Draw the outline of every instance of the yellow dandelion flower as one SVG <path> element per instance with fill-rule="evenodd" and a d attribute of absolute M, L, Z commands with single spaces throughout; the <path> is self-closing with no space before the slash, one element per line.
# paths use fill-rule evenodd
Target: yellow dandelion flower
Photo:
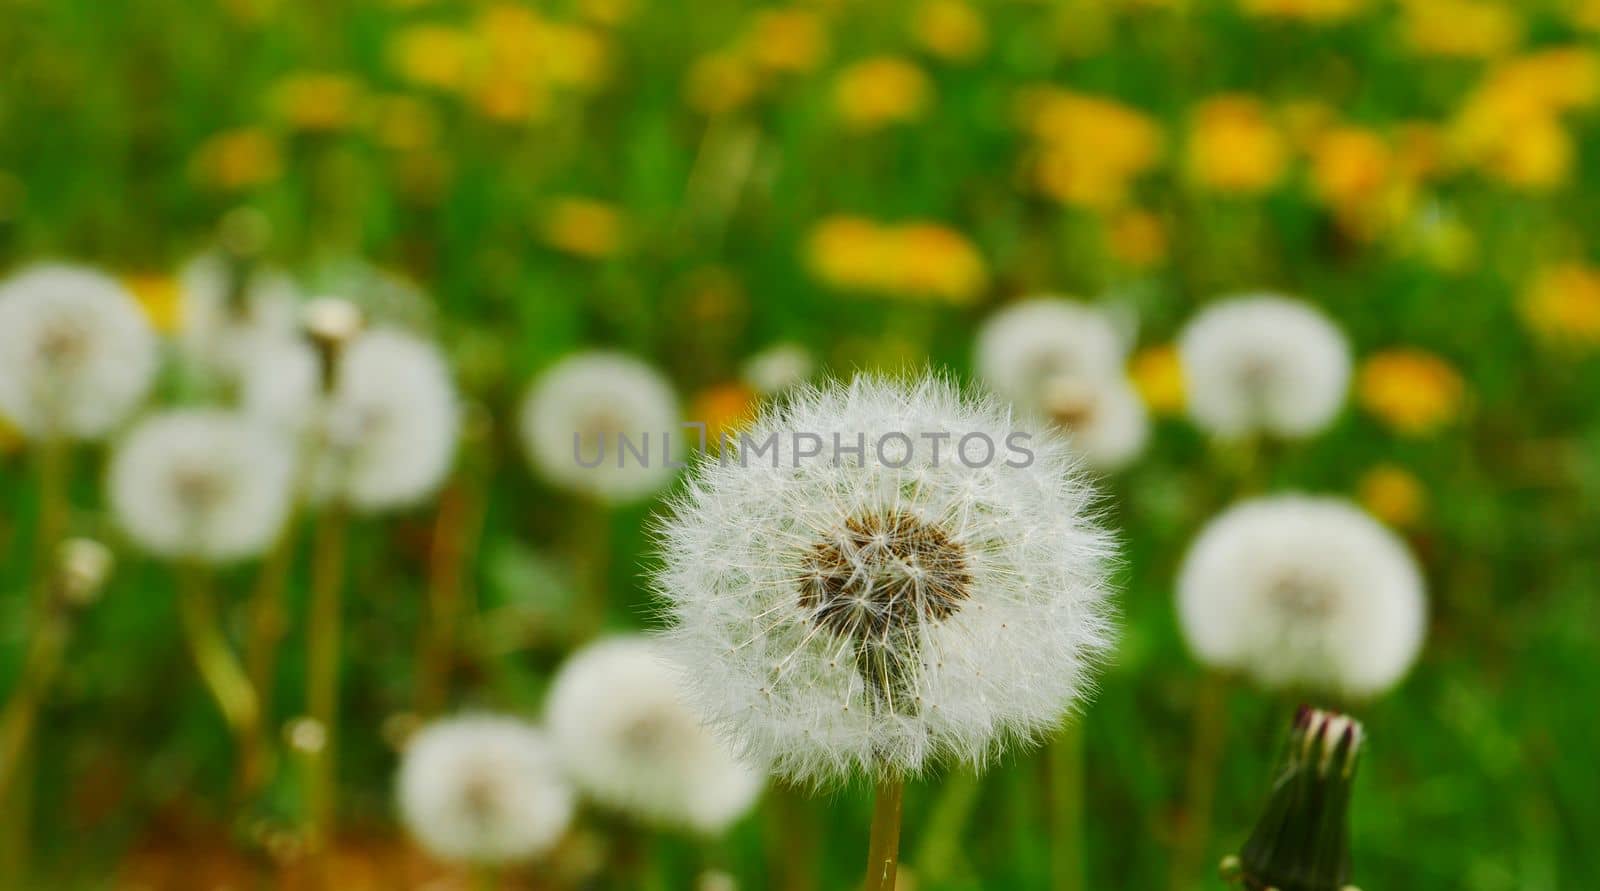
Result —
<path fill-rule="evenodd" d="M 597 90 L 609 82 L 612 66 L 612 51 L 610 43 L 602 33 L 583 26 L 555 23 L 545 26 L 542 45 L 544 72 L 554 84 L 585 92 Z"/>
<path fill-rule="evenodd" d="M 1399 348 L 1382 351 L 1367 358 L 1360 368 L 1357 384 L 1357 398 L 1362 407 L 1395 432 L 1412 436 L 1426 435 L 1453 421 L 1461 411 L 1465 395 L 1465 384 L 1459 373 L 1447 362 L 1434 354 L 1415 348 Z"/>
<path fill-rule="evenodd" d="M 580 0 L 576 9 L 580 17 L 595 24 L 610 27 L 616 27 L 629 21 L 637 12 L 636 0 Z"/>
<path fill-rule="evenodd" d="M 470 91 L 472 105 L 486 118 L 505 123 L 523 123 L 544 118 L 551 107 L 549 90 L 541 79 L 531 76 L 526 71 L 506 71 L 498 74 L 491 70 L 481 81 L 473 86 Z"/>
<path fill-rule="evenodd" d="M 1311 150 L 1310 175 L 1312 190 L 1316 198 L 1334 211 L 1345 228 L 1362 237 L 1372 237 L 1384 225 L 1408 214 L 1412 191 L 1406 184 L 1395 179 L 1393 153 L 1382 136 L 1364 128 L 1347 126 L 1333 129 L 1323 135 Z"/>
<path fill-rule="evenodd" d="M 1521 41 L 1523 30 L 1522 21 L 1514 9 L 1501 3 L 1484 0 L 1404 0 L 1401 26 L 1402 34 L 1409 47 L 1419 55 L 1462 58 L 1494 58 L 1512 51 Z"/>
<path fill-rule="evenodd" d="M 1575 262 L 1549 267 L 1537 274 L 1522 296 L 1520 307 L 1523 318 L 1535 334 L 1550 342 L 1583 347 L 1600 346 L 1600 268 Z"/>
<path fill-rule="evenodd" d="M 1427 493 L 1422 483 L 1409 471 L 1395 464 L 1380 464 L 1364 473 L 1357 485 L 1357 498 L 1366 510 L 1381 521 L 1398 528 L 1410 528 L 1415 526 L 1425 514 L 1427 505 Z"/>
<path fill-rule="evenodd" d="M 1600 32 L 1600 0 L 1577 0 L 1569 7 L 1573 24 L 1578 28 L 1588 31 Z"/>
<path fill-rule="evenodd" d="M 762 10 L 751 19 L 740 46 L 746 56 L 757 66 L 772 72 L 794 74 L 813 71 L 828 54 L 829 36 L 824 19 L 815 10 L 797 7 Z"/>
<path fill-rule="evenodd" d="M 988 31 L 985 21 L 977 9 L 962 0 L 925 0 L 915 10 L 911 25 L 912 35 L 919 45 L 935 56 L 950 62 L 964 62 L 973 60 L 984 52 L 988 44 Z"/>
<path fill-rule="evenodd" d="M 712 52 L 699 57 L 690 66 L 684 83 L 684 99 L 694 111 L 709 115 L 726 114 L 744 107 L 757 95 L 760 85 L 757 71 L 743 55 L 731 52 Z"/>
<path fill-rule="evenodd" d="M 706 388 L 695 395 L 691 402 L 691 420 L 706 424 L 707 445 L 715 446 L 720 444 L 723 434 L 733 435 L 753 420 L 757 403 L 756 394 L 747 387 L 737 382 L 729 382 Z"/>
<path fill-rule="evenodd" d="M 1112 257 L 1129 267 L 1144 268 L 1156 266 L 1166 259 L 1168 248 L 1168 238 L 1166 228 L 1159 216 L 1146 210 L 1130 209 L 1117 213 L 1108 223 L 1106 236 L 1108 250 Z"/>
<path fill-rule="evenodd" d="M 438 116 L 430 104 L 413 96 L 397 94 L 381 97 L 374 102 L 371 124 L 374 140 L 383 147 L 399 151 L 415 150 L 434 144 L 439 132 Z"/>
<path fill-rule="evenodd" d="M 814 226 L 807 239 L 805 253 L 808 266 L 815 276 L 830 286 L 842 290 L 871 288 L 876 286 L 889 260 L 886 250 L 887 241 L 881 228 L 874 222 L 854 216 L 832 216 L 821 221 Z"/>
<path fill-rule="evenodd" d="M 215 134 L 199 147 L 192 161 L 192 169 L 196 179 L 208 186 L 227 191 L 243 189 L 275 180 L 282 174 L 282 159 L 279 145 L 271 134 L 261 128 L 247 127 Z"/>
<path fill-rule="evenodd" d="M 1289 160 L 1287 141 L 1276 125 L 1270 120 L 1261 102 L 1254 97 L 1240 94 L 1215 96 L 1199 104 L 1191 114 L 1186 147 L 1185 170 L 1188 180 L 1199 188 L 1223 193 L 1244 195 L 1262 193 L 1274 187 L 1284 176 Z"/>
<path fill-rule="evenodd" d="M 569 196 L 556 199 L 547 207 L 539 226 L 539 233 L 544 243 L 558 250 L 588 259 L 600 259 L 616 255 L 624 246 L 625 222 L 619 210 L 610 204 L 582 197 Z"/>
<path fill-rule="evenodd" d="M 1151 412 L 1158 415 L 1176 415 L 1185 409 L 1185 390 L 1181 363 L 1176 345 L 1165 344 L 1145 348 L 1137 352 L 1131 360 L 1130 375 L 1137 389 Z"/>
<path fill-rule="evenodd" d="M 275 85 L 272 92 L 272 104 L 279 118 L 294 129 L 323 132 L 344 129 L 355 121 L 360 110 L 364 92 L 361 84 L 350 76 L 332 73 L 305 73 L 286 77 Z"/>
<path fill-rule="evenodd" d="M 988 284 L 987 265 L 976 247 L 960 232 L 938 223 L 916 222 L 891 229 L 889 252 L 892 262 L 888 268 L 892 277 L 886 290 L 903 296 L 936 298 L 959 304 L 969 303 L 979 296 Z"/>
<path fill-rule="evenodd" d="M 1556 112 L 1591 107 L 1600 101 L 1600 52 L 1582 47 L 1568 46 L 1548 49 L 1513 58 L 1499 64 L 1489 72 L 1483 90 L 1505 97 L 1504 101 L 1519 102 Z"/>
<path fill-rule="evenodd" d="M 1110 99 L 1048 88 L 1025 90 L 1017 103 L 1024 127 L 1042 143 L 1034 166 L 1033 177 L 1040 191 L 1067 205 L 1103 210 L 1112 209 L 1124 204 L 1133 181 L 1159 163 L 1164 142 L 1159 126 L 1144 113 Z"/>
<path fill-rule="evenodd" d="M 412 85 L 445 91 L 455 91 L 463 88 L 471 75 L 475 50 L 472 35 L 459 28 L 433 24 L 413 26 L 399 32 L 391 38 L 387 46 L 387 53 L 390 65 L 400 77 Z"/>
<path fill-rule="evenodd" d="M 1239 7 L 1245 14 L 1255 17 L 1297 21 L 1322 25 L 1344 21 L 1362 12 L 1366 6 L 1366 0 L 1238 0 Z"/>
<path fill-rule="evenodd" d="M 852 64 L 838 74 L 834 83 L 834 101 L 837 112 L 845 124 L 853 129 L 870 130 L 893 124 L 913 122 L 921 117 L 932 103 L 933 91 L 927 76 L 915 64 L 900 58 L 884 56 L 868 59 Z"/>
<path fill-rule="evenodd" d="M 122 283 L 133 295 L 153 327 L 160 332 L 169 333 L 177 330 L 181 325 L 180 287 L 177 279 L 170 275 L 139 273 L 122 276 Z"/>

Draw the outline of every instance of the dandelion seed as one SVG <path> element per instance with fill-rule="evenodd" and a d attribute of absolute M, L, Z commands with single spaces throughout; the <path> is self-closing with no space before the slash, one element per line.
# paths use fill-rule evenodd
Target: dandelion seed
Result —
<path fill-rule="evenodd" d="M 415 734 L 405 749 L 398 779 L 398 805 L 409 832 L 431 853 L 443 859 L 481 864 L 513 862 L 539 856 L 552 848 L 569 826 L 574 808 L 574 795 L 560 775 L 556 757 L 543 733 L 515 719 L 477 715 L 438 722 Z"/>
<path fill-rule="evenodd" d="M 763 786 L 763 774 L 736 758 L 684 702 L 682 684 L 672 667 L 663 661 L 655 643 L 643 637 L 615 637 L 597 642 L 574 654 L 553 681 L 546 715 L 552 739 L 575 785 L 597 803 L 632 815 L 646 822 L 716 835 L 749 810 Z"/>
<path fill-rule="evenodd" d="M 57 264 L 31 266 L 0 283 L 0 414 L 29 438 L 99 439 L 123 420 L 146 398 L 158 366 L 155 334 L 135 298 L 113 279 L 89 268 Z"/>
<path fill-rule="evenodd" d="M 1397 683 L 1416 659 L 1425 631 L 1426 602 L 1421 571 L 1401 540 L 1358 508 L 1340 499 L 1285 495 L 1245 501 L 1214 519 L 1191 545 L 1178 577 L 1178 612 L 1185 637 L 1198 659 L 1218 669 L 1241 671 L 1271 688 L 1298 688 L 1356 697 L 1373 697 Z"/>

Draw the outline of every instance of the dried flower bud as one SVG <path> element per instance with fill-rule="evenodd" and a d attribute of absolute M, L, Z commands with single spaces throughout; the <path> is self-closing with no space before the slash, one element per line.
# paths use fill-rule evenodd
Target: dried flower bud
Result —
<path fill-rule="evenodd" d="M 360 333 L 363 323 L 361 311 L 354 303 L 341 298 L 321 297 L 310 301 L 303 310 L 303 324 L 306 335 L 318 352 L 322 383 L 325 390 L 332 391 L 342 350 Z"/>
<path fill-rule="evenodd" d="M 56 591 L 62 602 L 73 607 L 87 606 L 95 601 L 114 570 L 115 558 L 110 550 L 97 541 L 81 538 L 73 538 L 62 542 L 57 552 Z"/>

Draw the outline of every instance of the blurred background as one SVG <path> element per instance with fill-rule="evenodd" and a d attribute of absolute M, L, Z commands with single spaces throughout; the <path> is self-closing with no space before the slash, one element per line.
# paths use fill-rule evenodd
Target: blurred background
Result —
<path fill-rule="evenodd" d="M 537 716 L 551 673 L 573 646 L 572 605 L 592 564 L 571 530 L 590 510 L 531 471 L 517 439 L 516 404 L 535 373 L 577 350 L 606 346 L 647 360 L 668 374 L 688 417 L 733 424 L 766 388 L 747 363 L 770 350 L 824 372 L 944 365 L 969 378 L 976 326 L 1010 301 L 1049 292 L 1107 307 L 1133 345 L 1128 370 L 1153 420 L 1144 453 L 1104 479 L 1110 520 L 1124 540 L 1122 643 L 1084 720 L 1089 887 L 1144 889 L 1165 885 L 1201 670 L 1185 651 L 1173 612 L 1173 577 L 1187 542 L 1232 495 L 1209 439 L 1187 420 L 1174 335 L 1201 304 L 1224 293 L 1273 289 L 1315 302 L 1348 334 L 1356 363 L 1349 406 L 1327 433 L 1265 452 L 1262 485 L 1347 495 L 1404 535 L 1426 570 L 1433 604 L 1422 662 L 1397 691 L 1362 711 L 1371 738 L 1351 813 L 1358 883 L 1364 888 L 1567 889 L 1600 887 L 1600 819 L 1591 754 L 1600 748 L 1596 554 L 1600 554 L 1600 47 L 1600 3 L 1452 0 L 1119 0 L 1115 2 L 817 0 L 789 5 L 611 0 L 542 3 L 0 0 L 0 270 L 53 258 L 98 265 L 130 288 L 158 332 L 179 335 L 185 262 L 217 247 L 223 220 L 247 220 L 254 250 L 309 294 L 356 293 L 444 347 L 468 411 L 454 472 L 437 495 L 406 511 L 352 523 L 342 673 L 340 888 L 464 887 L 462 875 L 416 851 L 397 827 L 391 800 L 398 742 L 425 717 L 472 707 Z M 34 888 L 243 888 L 296 882 L 296 784 L 279 776 L 242 816 L 229 809 L 230 740 L 182 648 L 169 566 L 124 546 L 104 513 L 102 444 L 73 452 L 71 530 L 112 543 L 119 567 L 97 601 L 79 614 L 40 722 L 6 857 L 27 859 Z M 911 880 L 923 855 L 940 860 L 925 888 L 1042 888 L 1048 864 L 1032 754 L 1016 754 L 984 775 L 957 852 L 919 852 L 947 779 L 933 776 L 908 788 L 905 851 Z M 714 845 L 666 832 L 648 853 L 658 888 L 691 888 L 708 860 L 746 889 L 769 886 L 777 804 L 809 814 L 818 887 L 849 887 L 859 874 L 868 797 L 853 789 L 813 798 L 778 791 Z M 1238 686 L 1224 699 L 1228 729 L 1207 863 L 1236 848 L 1257 813 L 1292 702 Z M 23 435 L 0 423 L 0 690 L 14 690 L 30 637 L 25 615 L 39 500 Z M 601 513 L 611 628 L 650 628 L 648 500 Z M 507 887 L 576 887 L 610 858 L 605 821 L 580 822 L 550 871 L 505 877 Z M 300 713 L 305 643 L 291 619 L 268 717 L 281 723 Z M 463 605 L 442 669 L 425 673 L 429 602 L 445 584 Z M 227 620 L 263 570 L 248 562 L 221 572 Z M 287 571 L 291 618 L 306 609 L 304 554 Z M 158 402 L 187 399 L 181 376 L 165 375 Z"/>

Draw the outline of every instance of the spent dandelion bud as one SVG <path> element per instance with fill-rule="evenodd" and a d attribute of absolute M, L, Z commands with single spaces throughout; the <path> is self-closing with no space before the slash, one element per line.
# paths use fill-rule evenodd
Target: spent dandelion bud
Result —
<path fill-rule="evenodd" d="M 1351 373 L 1351 360 L 1346 339 L 1335 323 L 1312 305 L 1300 300 L 1267 293 L 1227 298 L 1201 311 L 1184 329 L 1178 341 L 1190 415 L 1197 425 L 1221 438 L 1241 438 L 1260 433 L 1292 438 L 1313 435 L 1331 424 L 1345 404 Z"/>
<path fill-rule="evenodd" d="M 111 277 L 84 267 L 60 264 L 43 264 L 29 267 L 0 282 L 0 415 L 27 436 L 41 438 L 99 439 L 120 423 L 142 402 L 152 386 L 158 363 L 156 336 L 136 299 Z"/>
<path fill-rule="evenodd" d="M 1213 519 L 1192 543 L 1179 571 L 1177 596 L 1180 625 L 1189 646 L 1201 661 L 1219 670 L 1243 672 L 1264 686 L 1280 689 L 1304 689 L 1344 696 L 1371 697 L 1395 685 L 1415 661 L 1425 634 L 1426 600 L 1421 570 L 1401 539 L 1354 505 L 1342 499 L 1291 494 L 1246 500 Z"/>
<path fill-rule="evenodd" d="M 764 775 L 739 759 L 701 721 L 685 702 L 683 684 L 674 667 L 662 660 L 657 644 L 646 637 L 630 636 L 601 640 L 574 654 L 553 680 L 547 708 L 547 726 L 568 774 L 579 790 L 602 806 L 615 809 L 647 823 L 684 828 L 709 835 L 719 833 L 750 809 L 764 784 Z"/>
<path fill-rule="evenodd" d="M 335 297 L 320 297 L 307 302 L 302 315 L 302 322 L 307 339 L 315 348 L 319 361 L 323 389 L 330 392 L 334 389 L 342 352 L 360 333 L 364 322 L 359 306 L 350 301 Z"/>
<path fill-rule="evenodd" d="M 861 773 L 892 782 L 942 761 L 984 764 L 1009 744 L 1033 741 L 1048 733 L 1089 692 L 1090 676 L 1113 636 L 1107 570 L 1114 543 L 1093 517 L 1093 495 L 1060 437 L 1014 429 L 1010 412 L 989 396 L 967 394 L 939 376 L 909 382 L 862 375 L 851 383 L 801 389 L 754 421 L 734 456 L 703 457 L 658 532 L 665 563 L 655 581 L 673 622 L 662 643 L 687 680 L 690 701 L 746 755 L 792 781 L 821 786 Z M 1027 451 L 981 455 L 980 440 Z M 798 432 L 847 451 L 814 450 Z M 749 455 L 764 442 L 771 451 Z"/>
<path fill-rule="evenodd" d="M 445 860 L 490 864 L 527 860 L 549 851 L 566 831 L 574 810 L 574 795 L 560 773 L 558 760 L 543 733 L 520 721 L 506 717 L 476 716 L 439 721 L 414 734 L 402 755 L 397 792 L 399 810 L 409 832 L 432 854 Z"/>
<path fill-rule="evenodd" d="M 72 538 L 62 542 L 57 551 L 57 574 L 55 582 L 55 594 L 66 604 L 76 607 L 87 606 L 96 600 L 115 569 L 115 557 L 109 548 L 97 541 L 85 538 Z"/>
<path fill-rule="evenodd" d="M 295 337 L 300 311 L 301 292 L 290 277 L 280 270 L 254 263 L 244 263 L 221 251 L 201 255 L 187 262 L 179 272 L 180 345 L 186 358 L 205 371 L 233 380 L 243 373 L 253 356 L 266 345 Z"/>

